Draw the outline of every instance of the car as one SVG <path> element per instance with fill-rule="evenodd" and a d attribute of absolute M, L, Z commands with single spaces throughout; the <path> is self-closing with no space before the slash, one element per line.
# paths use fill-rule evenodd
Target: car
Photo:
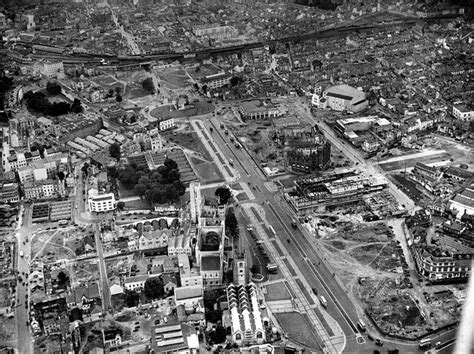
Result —
<path fill-rule="evenodd" d="M 154 322 L 155 325 L 159 325 L 160 323 L 160 319 L 156 319 Z"/>
<path fill-rule="evenodd" d="M 383 346 L 383 341 L 379 340 L 381 339 L 376 339 L 375 342 L 375 344 L 379 346 Z"/>

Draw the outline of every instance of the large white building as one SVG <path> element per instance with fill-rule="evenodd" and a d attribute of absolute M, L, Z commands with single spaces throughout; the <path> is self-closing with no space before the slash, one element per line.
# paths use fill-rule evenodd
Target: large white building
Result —
<path fill-rule="evenodd" d="M 471 121 L 474 117 L 474 109 L 469 107 L 468 106 L 463 104 L 458 104 L 460 105 L 455 105 L 454 104 L 452 113 L 454 117 L 462 121 Z"/>
<path fill-rule="evenodd" d="M 322 97 L 316 94 L 313 95 L 312 103 L 314 107 L 323 108 L 329 108 L 338 111 L 347 111 L 355 113 L 359 112 L 367 108 L 368 104 L 365 93 L 364 92 L 345 84 L 330 87 L 323 92 Z"/>
<path fill-rule="evenodd" d="M 227 289 L 227 296 L 231 319 L 232 342 L 240 346 L 255 344 L 261 344 L 265 342 L 265 332 L 264 328 L 257 296 L 257 289 L 254 283 L 250 283 L 247 285 L 238 285 L 230 284 Z"/>
<path fill-rule="evenodd" d="M 90 212 L 105 212 L 114 210 L 116 207 L 116 203 L 114 193 L 99 194 L 97 189 L 90 189 L 88 195 L 88 203 Z"/>
<path fill-rule="evenodd" d="M 463 214 L 474 215 L 474 186 L 466 188 L 463 192 L 457 194 L 449 203 L 449 208 L 456 214 L 458 218 L 461 218 Z"/>
<path fill-rule="evenodd" d="M 39 71 L 41 75 L 49 79 L 54 78 L 59 79 L 63 79 L 65 76 L 64 70 L 64 66 L 62 61 L 50 61 L 46 61 L 38 62 L 34 64 L 34 70 Z"/>

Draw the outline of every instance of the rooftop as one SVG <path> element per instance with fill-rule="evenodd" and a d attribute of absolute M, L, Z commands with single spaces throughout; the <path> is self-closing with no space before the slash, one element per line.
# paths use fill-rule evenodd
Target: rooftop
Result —
<path fill-rule="evenodd" d="M 221 267 L 220 256 L 203 256 L 201 260 L 201 270 L 204 271 L 215 271 L 220 270 Z"/>

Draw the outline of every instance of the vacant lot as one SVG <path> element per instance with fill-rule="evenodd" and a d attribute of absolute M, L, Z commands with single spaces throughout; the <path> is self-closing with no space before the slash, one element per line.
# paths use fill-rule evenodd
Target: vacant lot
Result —
<path fill-rule="evenodd" d="M 164 68 L 157 71 L 163 85 L 168 89 L 172 90 L 183 89 L 192 86 L 192 81 L 188 75 L 187 75 L 185 70 L 180 67 L 172 67 L 168 68 Z"/>

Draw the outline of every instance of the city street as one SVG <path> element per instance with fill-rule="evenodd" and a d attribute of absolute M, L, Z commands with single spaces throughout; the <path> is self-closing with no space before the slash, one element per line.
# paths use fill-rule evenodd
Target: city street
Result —
<path fill-rule="evenodd" d="M 355 302 L 348 293 L 347 289 L 338 281 L 334 271 L 330 268 L 312 236 L 300 228 L 296 230 L 288 228 L 294 216 L 289 214 L 285 205 L 275 203 L 275 192 L 270 192 L 266 187 L 267 179 L 262 177 L 263 175 L 259 168 L 247 153 L 242 149 L 233 149 L 226 136 L 219 131 L 219 117 L 214 117 L 204 123 L 207 129 L 214 127 L 214 141 L 218 144 L 222 153 L 238 162 L 235 166 L 240 172 L 241 177 L 239 181 L 244 182 L 255 187 L 253 192 L 256 198 L 253 202 L 263 205 L 266 221 L 273 226 L 286 254 L 292 259 L 307 282 L 318 289 L 328 300 L 327 312 L 337 321 L 343 330 L 346 337 L 346 348 L 350 348 L 356 352 L 364 353 L 368 350 L 377 348 L 373 342 L 366 340 L 362 343 L 358 343 L 356 338 L 360 336 L 356 325 L 359 318 L 364 318 L 366 323 L 370 323 L 361 310 L 356 307 Z M 330 128 L 326 126 L 337 146 L 354 161 L 360 164 L 367 165 L 362 157 L 353 149 L 347 147 L 339 141 Z M 402 349 L 412 352 L 418 352 L 418 343 L 399 344 L 385 338 L 381 338 L 385 343 L 385 348 Z M 402 194 L 401 198 L 406 206 L 414 206 L 410 199 Z M 381 337 L 375 331 L 369 327 L 369 331 L 377 338 Z M 377 169 L 371 168 L 372 173 L 379 173 Z"/>

